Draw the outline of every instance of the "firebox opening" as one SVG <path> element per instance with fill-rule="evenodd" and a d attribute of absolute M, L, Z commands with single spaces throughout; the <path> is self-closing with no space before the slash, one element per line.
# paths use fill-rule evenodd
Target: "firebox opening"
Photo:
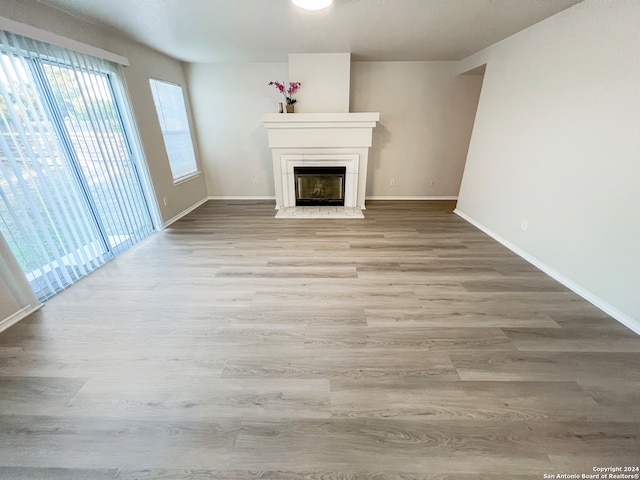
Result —
<path fill-rule="evenodd" d="M 344 199 L 346 167 L 294 167 L 296 206 L 313 206 L 317 205 L 334 206 L 344 206 Z"/>

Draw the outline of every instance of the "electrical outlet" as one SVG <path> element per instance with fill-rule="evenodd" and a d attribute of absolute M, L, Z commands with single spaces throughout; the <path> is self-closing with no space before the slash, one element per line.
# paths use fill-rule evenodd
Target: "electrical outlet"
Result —
<path fill-rule="evenodd" d="M 253 185 L 254 187 L 258 186 L 258 180 L 256 179 L 253 180 Z"/>
<path fill-rule="evenodd" d="M 527 221 L 526 219 L 522 221 L 521 226 L 520 228 L 524 231 L 526 231 L 528 227 L 528 219 Z"/>
<path fill-rule="evenodd" d="M 435 181 L 433 180 L 431 180 L 429 184 L 429 186 L 433 187 L 435 185 Z"/>
<path fill-rule="evenodd" d="M 391 186 L 395 186 L 395 179 L 391 178 L 389 182 L 390 187 Z"/>

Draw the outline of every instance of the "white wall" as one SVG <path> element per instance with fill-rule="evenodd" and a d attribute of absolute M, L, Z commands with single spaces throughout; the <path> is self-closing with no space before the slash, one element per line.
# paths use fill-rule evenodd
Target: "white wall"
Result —
<path fill-rule="evenodd" d="M 481 76 L 458 76 L 455 62 L 356 62 L 351 65 L 351 112 L 380 111 L 382 120 L 374 130 L 374 142 L 370 153 L 367 195 L 377 197 L 406 197 L 457 196 L 481 84 Z M 197 64 L 189 66 L 189 82 L 203 165 L 207 176 L 209 196 L 274 196 L 271 154 L 267 146 L 266 130 L 261 122 L 261 114 L 276 111 L 282 96 L 267 82 L 287 77 L 287 63 L 257 63 L 253 64 Z M 389 177 L 397 180 L 394 187 L 389 187 Z M 432 179 L 435 183 L 433 187 L 428 186 Z M 259 186 L 252 186 L 255 178 Z"/>
<path fill-rule="evenodd" d="M 10 326 L 16 321 L 38 308 L 39 304 L 17 262 L 11 253 L 9 247 L 2 236 L 0 234 L 0 331 L 2 331 Z"/>
<path fill-rule="evenodd" d="M 350 53 L 339 53 L 317 54 L 289 54 L 289 81 L 301 82 L 301 87 L 294 97 L 298 101 L 295 105 L 295 111 L 299 113 L 344 113 L 349 112 L 350 94 L 350 79 L 351 57 Z"/>
<path fill-rule="evenodd" d="M 461 179 L 475 112 L 482 82 L 481 76 L 458 76 L 455 62 L 357 62 L 352 65 L 351 112 L 381 111 L 381 119 L 374 131 L 373 149 L 370 153 L 367 196 L 380 197 L 424 197 L 457 196 Z M 395 186 L 390 186 L 390 179 L 395 179 Z"/>
<path fill-rule="evenodd" d="M 267 144 L 267 132 L 261 120 L 262 114 L 277 112 L 278 103 L 284 100 L 282 96 L 269 82 L 287 78 L 288 68 L 286 63 L 245 63 L 241 64 L 191 64 L 188 69 L 189 85 L 194 100 L 193 105 L 194 116 L 209 196 L 244 197 L 274 197 L 272 159 Z"/>
<path fill-rule="evenodd" d="M 486 63 L 486 72 L 458 204 L 459 211 L 533 258 L 610 313 L 640 331 L 640 187 L 640 133 L 640 3 L 634 0 L 607 1 L 587 0 L 499 43 L 462 62 L 461 71 Z M 523 232 L 520 224 L 526 219 L 529 228 Z"/>

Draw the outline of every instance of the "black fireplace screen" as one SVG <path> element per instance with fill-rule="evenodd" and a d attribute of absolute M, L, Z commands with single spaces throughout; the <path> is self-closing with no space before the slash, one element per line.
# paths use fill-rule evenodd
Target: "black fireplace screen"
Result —
<path fill-rule="evenodd" d="M 344 195 L 346 167 L 294 167 L 296 202 L 296 206 L 323 205 L 331 205 L 344 206 Z"/>

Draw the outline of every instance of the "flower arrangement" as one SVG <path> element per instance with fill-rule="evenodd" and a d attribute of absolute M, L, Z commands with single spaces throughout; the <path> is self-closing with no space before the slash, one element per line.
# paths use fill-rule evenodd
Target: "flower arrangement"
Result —
<path fill-rule="evenodd" d="M 271 81 L 268 85 L 274 85 L 279 91 L 279 92 L 283 94 L 286 100 L 286 105 L 292 105 L 296 103 L 296 99 L 292 97 L 294 93 L 298 90 L 301 84 L 300 82 L 289 82 L 289 86 L 287 89 L 284 84 L 285 83 L 276 82 Z"/>

